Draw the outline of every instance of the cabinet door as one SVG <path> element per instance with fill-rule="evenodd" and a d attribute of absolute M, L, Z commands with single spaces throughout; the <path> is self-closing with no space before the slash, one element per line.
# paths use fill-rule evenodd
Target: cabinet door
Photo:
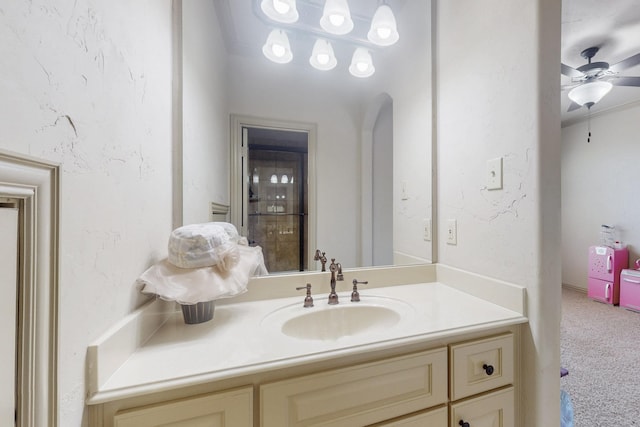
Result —
<path fill-rule="evenodd" d="M 323 426 L 340 427 L 350 427 L 367 425 L 391 419 L 446 403 L 447 397 L 447 348 L 441 349 L 354 366 L 272 383 L 260 387 L 261 427 Z"/>
<path fill-rule="evenodd" d="M 384 422 L 370 427 L 447 427 L 448 419 L 447 407 L 443 405 L 443 407 L 405 418 L 388 422 Z"/>
<path fill-rule="evenodd" d="M 450 427 L 459 427 L 465 423 L 468 423 L 470 427 L 515 427 L 514 394 L 513 386 L 509 388 L 494 392 L 480 397 L 462 401 L 451 405 L 451 412 Z"/>
<path fill-rule="evenodd" d="M 253 427 L 253 391 L 251 386 L 242 389 L 163 403 L 128 410 L 117 413 L 114 418 L 114 427 L 249 427 Z"/>
<path fill-rule="evenodd" d="M 619 301 L 619 287 L 612 281 L 607 281 L 589 277 L 588 280 L 588 297 L 597 301 L 609 304 L 617 304 Z"/>
<path fill-rule="evenodd" d="M 514 345 L 513 334 L 509 333 L 503 335 L 451 345 L 450 383 L 451 391 L 450 390 L 451 400 L 456 400 L 496 388 L 511 384 L 514 376 Z"/>

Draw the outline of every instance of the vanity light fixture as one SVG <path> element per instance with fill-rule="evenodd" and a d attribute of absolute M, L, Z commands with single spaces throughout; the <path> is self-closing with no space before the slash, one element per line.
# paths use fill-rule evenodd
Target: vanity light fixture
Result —
<path fill-rule="evenodd" d="M 348 34 L 353 29 L 354 25 L 351 16 L 347 0 L 326 0 L 322 15 L 320 22 L 321 27 L 326 31 L 332 34 L 341 35 Z"/>
<path fill-rule="evenodd" d="M 396 21 L 393 12 L 389 6 L 383 3 L 378 8 L 373 16 L 370 29 L 367 35 L 368 40 L 377 45 L 382 46 L 390 46 L 397 42 L 399 38 Z"/>
<path fill-rule="evenodd" d="M 593 105 L 598 102 L 612 89 L 613 85 L 607 81 L 596 80 L 596 81 L 587 82 L 572 89 L 568 94 L 569 99 L 581 106 L 585 105 L 589 108 Z"/>
<path fill-rule="evenodd" d="M 262 50 L 264 55 L 273 62 L 284 64 L 290 62 L 293 57 L 287 35 L 282 29 L 274 29 L 270 33 Z"/>
<path fill-rule="evenodd" d="M 358 47 L 355 51 L 353 55 L 351 64 L 349 68 L 349 72 L 355 77 L 364 78 L 368 77 L 374 74 L 375 70 L 370 52 L 366 48 Z"/>
<path fill-rule="evenodd" d="M 296 0 L 261 0 L 261 10 L 272 20 L 282 23 L 292 23 L 297 22 L 299 18 L 299 14 L 296 7 Z"/>
<path fill-rule="evenodd" d="M 333 69 L 337 65 L 337 61 L 331 43 L 325 39 L 317 39 L 314 45 L 312 53 L 309 62 L 315 68 L 319 70 L 325 71 Z"/>

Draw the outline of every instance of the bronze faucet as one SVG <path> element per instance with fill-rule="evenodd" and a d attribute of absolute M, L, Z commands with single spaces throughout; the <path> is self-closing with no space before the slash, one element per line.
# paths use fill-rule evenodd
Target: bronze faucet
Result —
<path fill-rule="evenodd" d="M 307 282 L 306 286 L 300 287 L 296 287 L 296 290 L 301 290 L 306 289 L 306 298 L 305 296 L 303 307 L 305 308 L 309 308 L 314 306 L 313 301 L 313 299 L 311 295 L 311 284 Z"/>
<path fill-rule="evenodd" d="M 339 303 L 337 294 L 335 291 L 336 281 L 343 281 L 344 279 L 342 271 L 341 263 L 335 263 L 335 258 L 332 258 L 330 266 L 331 276 L 330 287 L 331 285 L 331 291 L 328 297 L 328 304 L 334 305 Z"/>
<path fill-rule="evenodd" d="M 326 271 L 325 263 L 326 265 L 327 259 L 325 255 L 325 252 L 322 252 L 318 249 L 317 248 L 314 256 L 314 260 L 317 261 L 321 261 L 321 266 L 322 264 L 321 271 L 324 272 Z"/>
<path fill-rule="evenodd" d="M 352 283 L 353 285 L 353 290 L 351 296 L 351 302 L 359 302 L 360 300 L 360 296 L 357 287 L 358 284 L 368 284 L 368 281 L 358 281 L 357 279 L 353 279 Z"/>

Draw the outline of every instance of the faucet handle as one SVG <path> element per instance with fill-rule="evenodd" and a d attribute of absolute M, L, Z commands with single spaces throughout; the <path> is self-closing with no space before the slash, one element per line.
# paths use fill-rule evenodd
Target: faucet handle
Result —
<path fill-rule="evenodd" d="M 357 287 L 358 284 L 368 284 L 368 281 L 358 281 L 357 279 L 353 279 L 352 283 L 353 285 L 353 290 L 351 296 L 351 302 L 359 302 L 360 298 L 359 293 Z"/>
<path fill-rule="evenodd" d="M 296 290 L 301 290 L 306 289 L 306 298 L 305 296 L 303 307 L 306 308 L 312 307 L 314 306 L 313 301 L 313 299 L 311 295 L 311 284 L 307 282 L 306 286 L 298 287 L 296 287 Z"/>

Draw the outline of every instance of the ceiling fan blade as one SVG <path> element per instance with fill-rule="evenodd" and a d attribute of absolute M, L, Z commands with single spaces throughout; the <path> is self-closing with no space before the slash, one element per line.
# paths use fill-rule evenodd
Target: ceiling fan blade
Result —
<path fill-rule="evenodd" d="M 582 106 L 574 102 L 572 102 L 569 107 L 567 111 L 570 112 L 581 108 Z"/>
<path fill-rule="evenodd" d="M 640 64 L 640 53 L 639 53 L 610 66 L 609 70 L 616 72 L 619 72 L 635 66 Z"/>
<path fill-rule="evenodd" d="M 563 63 L 561 63 L 561 74 L 562 74 L 569 77 L 580 77 L 584 76 L 584 74 L 576 69 L 569 66 Z"/>
<path fill-rule="evenodd" d="M 615 77 L 609 80 L 613 85 L 620 86 L 627 86 L 640 87 L 640 77 L 629 77 L 621 76 L 619 77 Z"/>

